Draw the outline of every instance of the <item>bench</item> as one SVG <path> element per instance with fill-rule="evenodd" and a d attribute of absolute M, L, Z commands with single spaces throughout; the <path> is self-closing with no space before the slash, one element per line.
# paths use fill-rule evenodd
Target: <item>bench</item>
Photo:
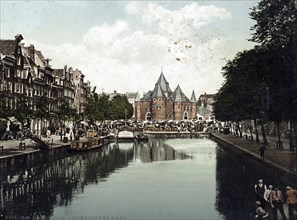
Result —
<path fill-rule="evenodd" d="M 21 142 L 19 144 L 19 149 L 22 150 L 26 150 L 26 148 L 25 143 Z"/>

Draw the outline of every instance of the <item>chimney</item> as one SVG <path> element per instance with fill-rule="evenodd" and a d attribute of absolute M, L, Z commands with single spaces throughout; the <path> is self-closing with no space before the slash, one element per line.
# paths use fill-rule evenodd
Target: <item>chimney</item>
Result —
<path fill-rule="evenodd" d="M 35 49 L 33 44 L 30 44 L 29 49 L 29 56 L 34 62 L 35 60 Z"/>

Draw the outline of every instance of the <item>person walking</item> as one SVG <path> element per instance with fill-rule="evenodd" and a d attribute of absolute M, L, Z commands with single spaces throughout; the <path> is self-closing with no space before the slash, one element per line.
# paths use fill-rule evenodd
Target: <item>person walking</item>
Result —
<path fill-rule="evenodd" d="M 255 184 L 256 202 L 257 201 L 259 201 L 261 204 L 261 206 L 264 210 L 265 208 L 265 203 L 264 194 L 267 189 L 266 185 L 264 184 L 262 179 L 259 179 L 257 184 Z"/>
<path fill-rule="evenodd" d="M 273 210 L 273 220 L 278 220 L 278 211 L 279 211 L 281 215 L 283 220 L 286 220 L 287 218 L 284 212 L 283 204 L 284 200 L 283 194 L 276 185 L 272 191 L 271 190 L 270 197 L 270 203 Z"/>
<path fill-rule="evenodd" d="M 273 216 L 272 209 L 270 203 L 270 195 L 273 188 L 273 185 L 269 185 L 267 189 L 264 193 L 264 198 L 266 202 L 266 210 L 268 214 L 269 212 L 269 216 Z"/>
<path fill-rule="evenodd" d="M 286 193 L 287 197 L 288 208 L 289 218 L 290 220 L 294 220 L 295 219 L 294 216 L 294 211 L 297 211 L 297 190 L 293 189 L 289 186 L 287 186 L 286 189 L 287 189 Z"/>
<path fill-rule="evenodd" d="M 266 147 L 263 143 L 259 148 L 258 150 L 260 151 L 260 156 L 263 161 L 264 159 L 264 158 Z"/>

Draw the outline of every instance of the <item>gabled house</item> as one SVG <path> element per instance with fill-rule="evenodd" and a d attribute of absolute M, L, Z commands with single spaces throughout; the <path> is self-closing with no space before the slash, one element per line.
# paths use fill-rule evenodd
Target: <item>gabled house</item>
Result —
<path fill-rule="evenodd" d="M 14 40 L 0 40 L 0 61 L 1 65 L 0 74 L 0 97 L 4 102 L 4 104 L 7 110 L 12 110 L 16 108 L 19 99 L 23 97 L 23 83 L 22 79 L 24 78 L 23 73 L 23 63 L 22 50 L 20 44 L 23 38 L 21 34 L 16 35 Z"/>

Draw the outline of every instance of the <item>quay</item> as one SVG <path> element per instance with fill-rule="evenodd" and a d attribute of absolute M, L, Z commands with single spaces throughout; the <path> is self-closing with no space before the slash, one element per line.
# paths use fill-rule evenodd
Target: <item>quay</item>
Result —
<path fill-rule="evenodd" d="M 56 135 L 52 135 L 50 138 L 44 137 L 39 138 L 50 146 L 50 148 L 47 152 L 37 149 L 36 143 L 29 138 L 21 141 L 19 140 L 12 140 L 0 141 L 0 168 L 3 168 L 9 166 L 22 164 L 26 162 L 30 163 L 41 161 L 46 157 L 51 156 L 64 156 L 69 150 L 71 145 L 71 141 L 60 140 L 60 136 Z M 102 139 L 104 144 L 109 143 L 109 137 L 99 137 Z"/>
<path fill-rule="evenodd" d="M 285 183 L 289 185 L 293 182 L 297 183 L 297 155 L 290 151 L 288 146 L 281 150 L 276 148 L 275 139 L 272 137 L 268 137 L 268 144 L 265 151 L 265 156 L 264 160 L 261 159 L 259 150 L 258 150 L 262 143 L 258 143 L 254 140 L 251 140 L 242 138 L 229 134 L 225 134 L 217 132 L 212 132 L 210 137 L 226 150 L 230 153 L 235 153 L 237 157 L 242 157 L 243 161 L 248 163 L 255 164 L 264 172 L 267 172 L 276 179 L 278 179 Z"/>

